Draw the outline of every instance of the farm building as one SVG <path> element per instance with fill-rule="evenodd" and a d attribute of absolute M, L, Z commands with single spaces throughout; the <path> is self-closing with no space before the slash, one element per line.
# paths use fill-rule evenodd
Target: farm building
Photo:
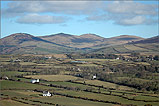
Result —
<path fill-rule="evenodd" d="M 53 57 L 51 56 L 45 56 L 45 59 L 51 59 Z"/>
<path fill-rule="evenodd" d="M 2 77 L 2 78 L 6 80 L 10 79 L 6 76 Z"/>
<path fill-rule="evenodd" d="M 38 79 L 33 79 L 32 78 L 31 83 L 39 83 L 41 81 Z"/>
<path fill-rule="evenodd" d="M 96 79 L 97 77 L 95 74 L 92 78 L 92 79 Z"/>
<path fill-rule="evenodd" d="M 17 59 L 13 60 L 13 62 L 21 62 L 21 60 L 20 59 Z"/>
<path fill-rule="evenodd" d="M 48 91 L 43 91 L 43 96 L 51 96 L 51 93 Z"/>

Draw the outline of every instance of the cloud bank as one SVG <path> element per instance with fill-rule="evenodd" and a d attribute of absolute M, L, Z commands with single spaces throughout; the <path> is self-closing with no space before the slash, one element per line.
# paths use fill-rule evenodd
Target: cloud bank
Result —
<path fill-rule="evenodd" d="M 4 15 L 9 16 L 10 13 L 16 13 L 14 14 L 23 13 L 43 13 L 47 12 L 52 13 L 58 13 L 75 15 L 86 14 L 90 14 L 94 12 L 103 5 L 101 1 L 23 1 L 19 2 L 12 2 L 8 4 L 8 8 L 4 9 L 3 11 Z"/>
<path fill-rule="evenodd" d="M 153 24 L 157 24 L 158 20 L 158 9 L 157 5 L 147 4 L 138 3 L 133 1 L 116 1 L 114 2 L 109 4 L 108 3 L 104 9 L 105 12 L 101 15 L 95 15 L 89 16 L 85 19 L 92 21 L 110 21 L 110 20 L 114 22 L 115 24 L 127 26 L 135 25 L 139 25 L 143 24 L 148 25 Z"/>
<path fill-rule="evenodd" d="M 121 25 L 127 26 L 136 25 L 140 25 L 144 24 L 147 25 L 154 24 L 159 21 L 157 20 L 158 14 L 158 9 L 157 5 L 153 4 L 145 4 L 137 2 L 131 1 L 116 1 L 112 2 L 100 1 L 20 1 L 16 2 L 17 1 L 8 3 L 8 7 L 2 9 L 2 16 L 6 18 L 10 18 L 17 17 L 17 18 L 16 22 L 26 24 L 58 24 L 67 22 L 69 20 L 68 18 L 76 17 L 81 16 L 79 15 L 85 16 L 85 20 L 90 21 L 99 21 L 103 22 L 112 21 L 116 24 Z"/>

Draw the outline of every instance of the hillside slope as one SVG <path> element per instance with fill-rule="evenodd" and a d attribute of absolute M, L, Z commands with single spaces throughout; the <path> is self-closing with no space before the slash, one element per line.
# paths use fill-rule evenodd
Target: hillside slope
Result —
<path fill-rule="evenodd" d="M 41 39 L 37 37 L 35 37 L 29 34 L 23 33 L 15 33 L 17 34 L 13 34 L 1 39 L 0 40 L 0 46 L 1 54 L 9 54 L 16 53 L 14 54 L 29 53 L 34 53 L 41 54 L 46 53 L 44 54 L 51 53 L 56 53 L 67 52 L 75 50 L 75 48 L 71 48 L 63 45 L 58 44 L 48 41 Z"/>
<path fill-rule="evenodd" d="M 137 36 L 131 35 L 121 35 L 119 36 L 108 38 L 106 38 L 102 41 L 104 42 L 101 42 L 92 47 L 94 49 L 102 48 L 116 45 L 125 44 L 131 42 L 139 41 L 145 39 Z"/>
<path fill-rule="evenodd" d="M 146 39 L 138 41 L 132 42 L 130 43 L 133 44 L 139 44 L 143 43 L 141 44 L 150 43 L 159 43 L 159 35 L 157 36 Z"/>
<path fill-rule="evenodd" d="M 40 36 L 39 38 L 52 42 L 59 44 L 60 44 L 72 47 L 81 48 L 98 48 L 103 47 L 109 45 L 115 45 L 127 43 L 133 41 L 137 41 L 145 39 L 140 37 L 128 35 L 123 35 L 115 37 L 109 38 L 105 38 L 95 34 L 84 34 L 79 36 L 75 35 L 66 34 L 62 33 L 57 33 L 59 34 L 55 34 L 46 36 Z"/>
<path fill-rule="evenodd" d="M 62 33 L 57 33 L 59 34 L 55 34 L 46 36 L 40 36 L 39 38 L 52 42 L 59 44 L 65 45 L 70 47 L 83 48 L 87 48 L 93 46 L 98 43 L 103 41 L 104 38 L 94 34 L 84 34 L 79 36 L 75 35 L 66 34 Z"/>
<path fill-rule="evenodd" d="M 61 53 L 70 53 L 74 52 L 85 53 L 89 52 L 98 53 L 128 53 L 135 52 L 154 53 L 158 53 L 159 44 L 158 41 L 159 36 L 154 37 L 147 39 L 146 39 L 140 37 L 129 35 L 123 35 L 115 37 L 109 38 L 104 38 L 94 34 L 84 34 L 79 36 L 75 35 L 66 34 L 62 33 L 45 36 L 36 37 L 32 35 L 24 33 L 16 33 L 0 39 L 0 54 L 23 54 L 27 53 L 36 54 L 42 54 Z"/>
<path fill-rule="evenodd" d="M 159 52 L 159 42 L 158 40 L 159 36 L 155 36 L 157 37 L 154 37 L 138 41 L 132 42 L 130 42 L 126 44 L 116 45 L 105 47 L 91 51 L 94 53 L 117 53 L 115 54 L 122 53 L 128 53 L 137 52 L 149 54 L 158 54 Z"/>

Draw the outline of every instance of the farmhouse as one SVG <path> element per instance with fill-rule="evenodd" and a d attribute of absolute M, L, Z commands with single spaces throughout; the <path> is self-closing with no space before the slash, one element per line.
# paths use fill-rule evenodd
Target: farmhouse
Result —
<path fill-rule="evenodd" d="M 95 74 L 92 78 L 92 79 L 96 79 L 97 77 Z"/>
<path fill-rule="evenodd" d="M 51 93 L 48 91 L 43 91 L 43 96 L 51 96 Z"/>
<path fill-rule="evenodd" d="M 39 79 L 33 79 L 32 78 L 31 83 L 39 83 L 40 82 Z"/>
<path fill-rule="evenodd" d="M 2 78 L 6 80 L 10 79 L 6 76 L 2 77 Z"/>
<path fill-rule="evenodd" d="M 45 59 L 51 59 L 53 57 L 51 56 L 45 56 Z"/>
<path fill-rule="evenodd" d="M 13 60 L 13 62 L 20 62 L 22 60 L 18 59 L 14 59 L 16 60 Z"/>

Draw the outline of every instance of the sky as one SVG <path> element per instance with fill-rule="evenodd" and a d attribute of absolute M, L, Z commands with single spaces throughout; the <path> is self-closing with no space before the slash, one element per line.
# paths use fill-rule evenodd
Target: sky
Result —
<path fill-rule="evenodd" d="M 23 1 L 20 0 L 16 1 L 1 1 L 1 38 L 2 38 L 14 33 L 27 33 L 36 36 L 41 36 L 54 34 L 59 33 L 65 33 L 75 35 L 80 35 L 90 33 L 96 34 L 106 38 L 122 35 L 134 35 L 146 38 L 148 38 L 159 35 L 158 29 L 159 19 L 158 9 L 159 7 L 159 3 L 157 0 L 151 1 L 145 1 L 135 0 L 137 1 L 130 0 L 108 1 L 107 0 L 103 1 L 72 1 L 40 1 L 36 0 L 30 1 Z"/>

